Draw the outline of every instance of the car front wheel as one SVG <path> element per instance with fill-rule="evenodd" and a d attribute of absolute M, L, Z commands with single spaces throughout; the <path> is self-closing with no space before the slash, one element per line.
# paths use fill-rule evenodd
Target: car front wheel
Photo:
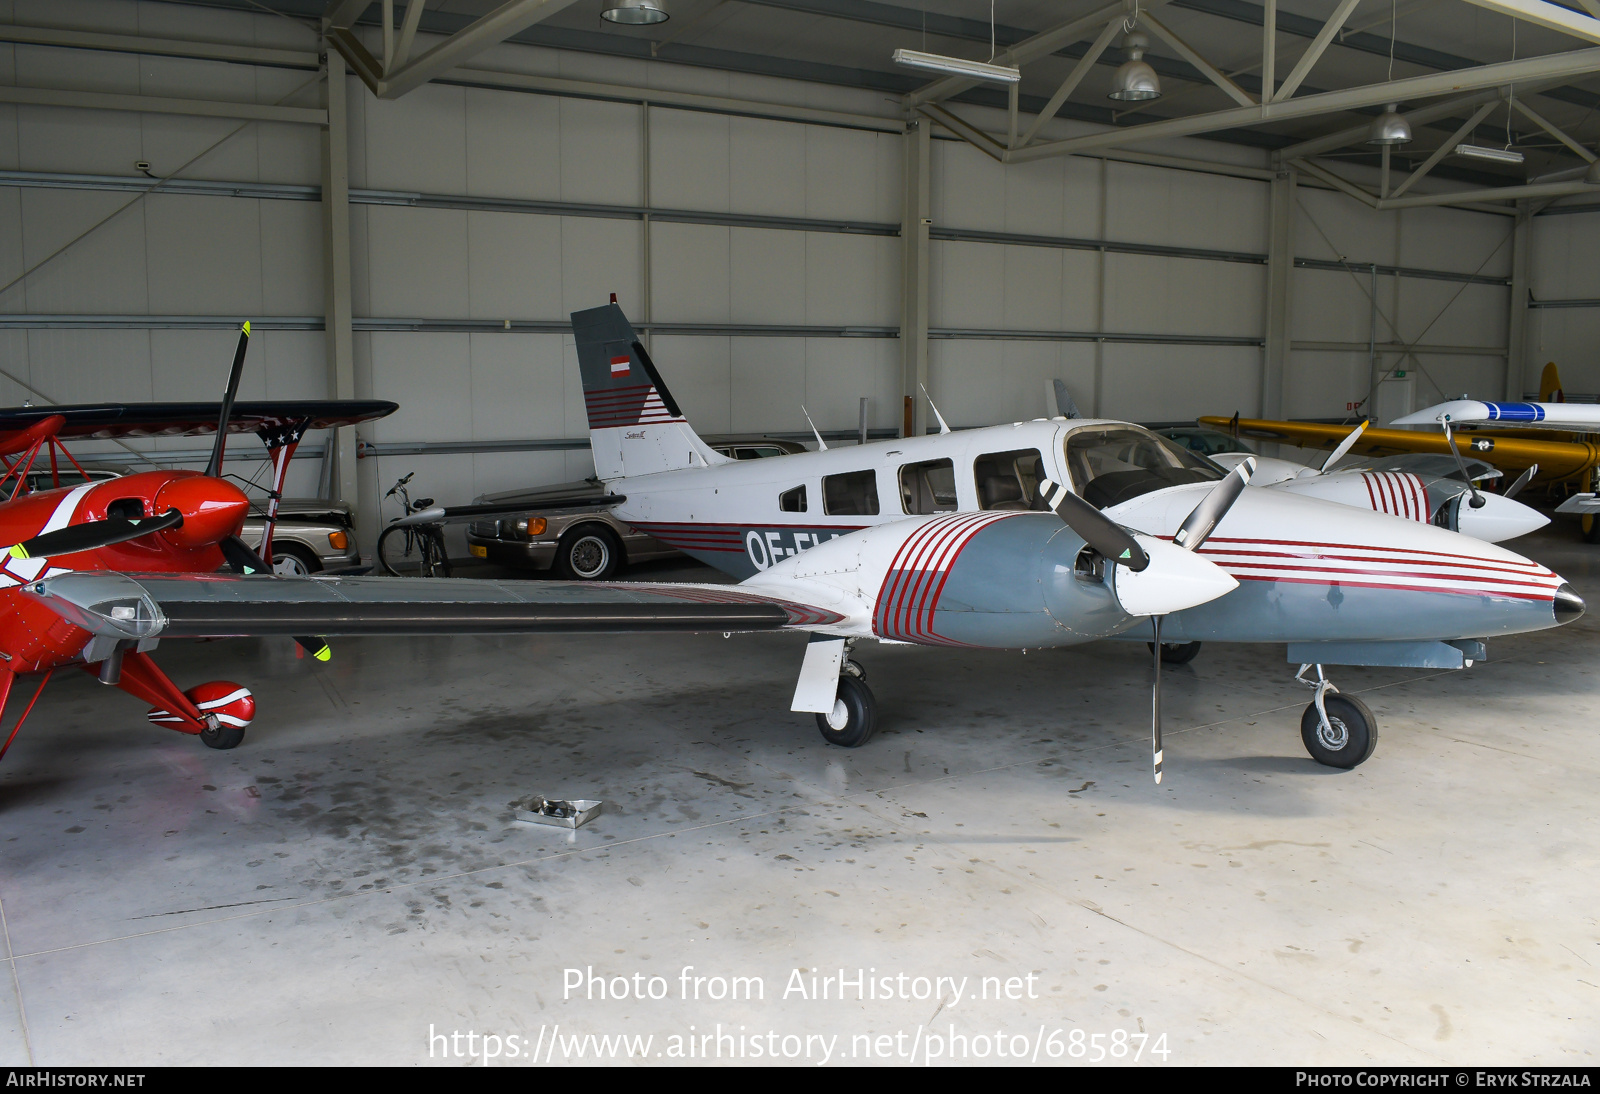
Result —
<path fill-rule="evenodd" d="M 310 550 L 297 543 L 275 543 L 273 545 L 273 573 L 282 576 L 305 576 L 319 572 L 322 568 L 320 562 Z"/>
<path fill-rule="evenodd" d="M 606 527 L 595 525 L 587 525 L 568 531 L 562 538 L 557 548 L 556 567 L 558 575 L 564 578 L 589 581 L 606 579 L 612 576 L 622 561 L 622 549 L 619 541 Z"/>

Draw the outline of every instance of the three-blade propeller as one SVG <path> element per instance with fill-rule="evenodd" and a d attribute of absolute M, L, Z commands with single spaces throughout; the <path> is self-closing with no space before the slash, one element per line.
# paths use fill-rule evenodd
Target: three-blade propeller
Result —
<path fill-rule="evenodd" d="M 1151 559 L 1132 534 L 1066 488 L 1047 479 L 1040 483 L 1041 495 L 1059 517 L 1091 547 L 1106 558 L 1138 574 L 1151 565 Z M 1197 552 L 1241 495 L 1258 465 L 1252 456 L 1242 461 L 1209 491 L 1181 523 L 1174 537 L 1175 544 L 1189 552 Z M 1151 615 L 1154 634 L 1154 678 L 1152 688 L 1152 760 L 1155 783 L 1161 784 L 1163 775 L 1163 752 L 1161 718 L 1162 612 Z M 1340 447 L 1346 452 L 1358 431 Z"/>

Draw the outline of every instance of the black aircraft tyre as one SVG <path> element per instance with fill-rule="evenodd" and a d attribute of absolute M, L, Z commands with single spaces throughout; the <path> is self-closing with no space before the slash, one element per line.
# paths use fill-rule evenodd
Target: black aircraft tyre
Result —
<path fill-rule="evenodd" d="M 1322 727 L 1315 703 L 1310 703 L 1302 714 L 1301 733 L 1304 745 L 1313 759 L 1323 765 L 1349 770 L 1366 761 L 1373 754 L 1378 738 L 1377 722 L 1370 709 L 1360 699 L 1331 692 L 1324 697 L 1324 705 L 1332 732 L 1331 737 Z"/>
<path fill-rule="evenodd" d="M 214 749 L 225 750 L 237 747 L 243 740 L 246 727 L 242 726 L 234 726 L 220 723 L 215 727 L 202 730 L 199 735 L 202 742 L 207 746 Z"/>
<path fill-rule="evenodd" d="M 1203 643 L 1196 641 L 1188 643 L 1162 643 L 1162 649 L 1161 660 L 1164 665 L 1180 665 L 1189 663 L 1197 656 Z M 1147 643 L 1147 647 L 1154 653 L 1154 643 Z"/>
<path fill-rule="evenodd" d="M 816 718 L 822 736 L 829 744 L 849 748 L 861 747 L 872 737 L 876 727 L 875 697 L 862 679 L 846 675 L 839 678 L 837 694 L 834 710 L 828 714 L 817 713 Z"/>
<path fill-rule="evenodd" d="M 614 574 L 622 559 L 622 546 L 610 530 L 602 525 L 586 524 L 570 530 L 561 537 L 556 554 L 555 566 L 558 576 L 569 579 L 591 581 L 608 579 Z"/>

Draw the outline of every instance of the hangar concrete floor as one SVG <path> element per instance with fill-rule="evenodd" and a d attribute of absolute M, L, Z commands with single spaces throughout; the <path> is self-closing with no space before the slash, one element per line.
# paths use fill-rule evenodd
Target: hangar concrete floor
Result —
<path fill-rule="evenodd" d="M 0 896 L 13 979 L 0 1004 L 0 1056 L 6 1063 L 429 1062 L 495 1047 L 505 1064 L 605 1055 L 585 1034 L 654 1036 L 643 1054 L 852 1059 L 1062 1057 L 1143 1044 L 1143 1063 L 1592 1063 L 1600 1035 L 1595 615 L 1564 629 L 1493 643 L 1490 662 L 1460 674 L 1345 669 L 1335 678 L 1376 710 L 1384 731 L 1375 758 L 1353 773 L 1316 767 L 1296 731 L 1304 702 L 1277 647 L 1212 648 L 1167 676 L 1167 783 L 1156 789 L 1147 774 L 1145 647 L 1118 643 L 1030 655 L 871 647 L 861 653 L 880 703 L 881 732 L 860 751 L 825 747 L 809 718 L 785 710 L 804 641 L 799 636 L 340 641 L 331 667 L 296 659 L 287 641 L 167 645 L 158 656 L 181 682 L 228 677 L 255 688 L 262 708 L 244 746 L 227 754 L 146 725 L 134 701 L 78 672 L 54 683 L 0 773 Z M 605 799 L 617 808 L 575 833 L 515 822 L 511 803 L 532 793 Z M 1600 605 L 1600 553 L 1562 527 L 1523 543 Z M 569 969 L 590 969 L 664 999 L 564 998 Z M 838 970 L 865 970 L 878 998 L 838 998 Z M 712 1000 L 733 976 L 760 978 L 764 999 Z M 643 575 L 704 576 L 681 566 Z"/>

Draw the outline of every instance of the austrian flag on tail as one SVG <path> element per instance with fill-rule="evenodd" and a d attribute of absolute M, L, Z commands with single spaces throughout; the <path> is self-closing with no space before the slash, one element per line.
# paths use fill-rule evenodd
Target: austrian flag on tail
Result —
<path fill-rule="evenodd" d="M 626 355 L 612 357 L 610 361 L 610 372 L 613 377 L 624 376 L 629 375 L 631 367 L 631 358 Z"/>

